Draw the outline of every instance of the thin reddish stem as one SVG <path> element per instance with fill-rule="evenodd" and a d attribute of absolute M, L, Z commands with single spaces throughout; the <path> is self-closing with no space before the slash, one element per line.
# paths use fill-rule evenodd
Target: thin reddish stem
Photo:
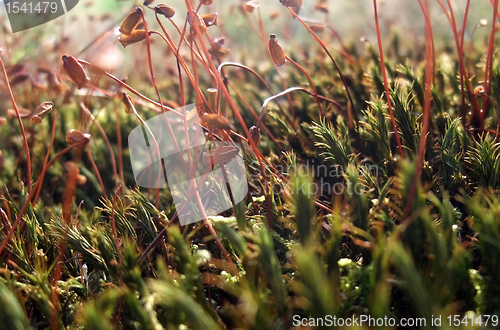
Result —
<path fill-rule="evenodd" d="M 404 158 L 401 142 L 397 125 L 393 111 L 389 92 L 388 81 L 386 72 L 382 42 L 380 29 L 378 16 L 377 1 L 373 0 L 375 21 L 378 43 L 381 64 L 381 68 L 384 82 L 384 86 L 387 102 L 392 123 L 397 143 L 399 152 L 401 157 Z"/>
<path fill-rule="evenodd" d="M 471 126 L 473 122 L 476 115 L 479 115 L 480 109 L 479 103 L 478 103 L 471 86 L 465 68 L 465 64 L 463 60 L 463 46 L 461 46 L 453 9 L 449 0 L 447 2 L 450 12 L 448 12 L 446 8 L 441 1 L 442 0 L 437 0 L 439 5 L 440 5 L 448 19 L 452 29 L 454 36 L 459 60 L 460 72 L 460 76 L 462 99 L 462 122 L 465 123 L 466 109 L 465 98 L 465 94 L 464 83 L 473 106 L 473 111 L 468 124 L 463 126 Z M 465 29 L 465 25 L 463 28 Z"/>
<path fill-rule="evenodd" d="M 320 114 L 323 118 L 325 115 L 323 109 L 320 102 L 316 88 L 310 76 L 304 68 L 287 56 L 285 56 L 287 60 L 300 70 L 306 77 L 307 78 L 312 89 L 320 112 Z M 351 122 L 352 118 L 350 118 Z"/>
<path fill-rule="evenodd" d="M 29 147 L 27 138 L 23 123 L 14 97 L 10 84 L 4 64 L 2 59 L 0 56 L 0 66 L 2 70 L 3 75 L 6 82 L 7 89 L 19 123 L 21 130 L 23 138 L 23 143 L 27 159 L 27 181 L 26 183 L 28 191 L 28 194 L 31 194 L 32 187 L 31 186 L 31 159 Z"/>
<path fill-rule="evenodd" d="M 6 247 L 20 222 L 23 216 L 35 195 L 33 194 L 28 195 L 23 207 L 16 218 L 16 219 L 12 225 L 12 227 L 5 237 L 0 247 L 0 256 Z M 56 159 L 63 155 L 75 147 L 85 145 L 83 144 L 88 142 L 84 140 L 82 142 L 75 144 L 71 145 L 64 149 L 60 152 L 50 161 L 46 165 L 42 170 L 42 174 L 34 185 L 34 189 L 38 189 L 38 186 L 41 186 L 43 182 L 43 176 L 48 169 L 53 163 Z"/>
<path fill-rule="evenodd" d="M 432 98 L 431 89 L 433 78 L 432 74 L 434 70 L 433 67 L 433 58 L 434 56 L 432 44 L 431 21 L 428 0 L 425 0 L 425 6 L 421 0 L 418 1 L 424 15 L 425 20 L 426 48 L 425 88 L 423 116 L 423 125 L 420 140 L 418 156 L 416 166 L 415 176 L 414 176 L 411 189 L 407 200 L 403 219 L 406 219 L 409 215 L 413 201 L 417 191 L 418 181 L 419 181 L 424 159 L 427 134 L 429 127 L 431 113 L 430 112 Z"/>
<path fill-rule="evenodd" d="M 309 32 L 323 49 L 333 63 L 346 91 L 347 96 L 352 108 L 351 109 L 353 113 L 352 116 L 355 120 L 356 116 L 354 112 L 355 108 L 354 103 L 352 99 L 350 91 L 344 76 L 341 71 L 339 66 L 324 43 L 308 25 L 289 7 L 289 10 L 295 18 L 301 22 L 301 23 Z M 349 123 L 350 128 L 352 128 L 352 123 Z M 356 126 L 358 126 L 358 120 L 356 120 Z"/>
<path fill-rule="evenodd" d="M 53 111 L 53 125 L 51 134 L 51 138 L 44 162 L 42 169 L 45 167 L 48 161 L 50 154 L 51 149 L 53 145 L 55 136 L 56 124 L 57 123 L 56 118 L 57 118 L 55 108 Z M 41 186 L 37 189 L 35 198 L 33 200 L 33 204 L 36 204 L 38 198 L 41 191 Z M 43 174 L 40 175 L 43 181 Z"/>
<path fill-rule="evenodd" d="M 90 149 L 90 145 L 87 145 L 87 154 L 91 163 L 93 170 L 101 187 L 102 191 L 102 194 L 105 195 L 106 193 L 105 187 L 104 185 L 99 171 L 92 156 Z"/>
<path fill-rule="evenodd" d="M 118 163 L 120 179 L 121 180 L 122 194 L 123 201 L 125 204 L 125 193 L 126 195 L 125 186 L 124 176 L 123 157 L 123 148 L 122 143 L 121 128 L 119 112 L 116 106 L 114 107 L 116 119 L 117 136 L 118 150 Z"/>
<path fill-rule="evenodd" d="M 494 48 L 496 27 L 494 23 L 496 19 L 496 15 L 498 11 L 499 0 L 494 0 L 493 8 L 494 12 L 493 11 L 492 25 L 488 45 L 488 49 L 486 61 L 485 73 L 484 84 L 485 95 L 490 96 L 491 94 L 492 83 L 493 67 L 493 54 Z M 480 112 L 480 128 L 484 128 L 484 121 L 489 111 L 489 97 L 485 97 L 483 103 L 483 111 Z"/>
<path fill-rule="evenodd" d="M 113 149 L 105 131 L 98 121 L 97 121 L 95 117 L 90 111 L 83 103 L 84 102 L 79 101 L 78 103 L 80 107 L 86 114 L 88 116 L 92 119 L 92 124 L 94 124 L 95 123 L 108 149 L 109 150 L 113 173 L 114 177 L 115 185 L 117 188 L 119 185 L 118 180 L 118 176 L 117 165 Z"/>
<path fill-rule="evenodd" d="M 242 64 L 233 62 L 224 62 L 219 65 L 218 69 L 218 73 L 222 76 L 224 76 L 224 73 L 223 68 L 227 66 L 237 67 L 246 70 L 255 76 L 264 85 L 271 95 L 274 95 L 274 93 L 270 87 L 260 75 L 254 70 Z M 295 125 L 292 119 L 284 110 L 282 106 L 279 103 L 278 106 L 281 113 L 287 121 L 287 122 L 291 127 L 295 127 Z M 219 94 L 218 103 L 220 102 L 220 92 Z"/>
<path fill-rule="evenodd" d="M 113 197 L 111 215 L 111 221 L 113 237 L 114 237 L 117 254 L 120 267 L 120 279 L 121 281 L 122 271 L 122 259 L 120 251 L 119 241 L 116 227 L 115 214 L 115 209 L 116 201 L 120 187 L 116 190 L 116 191 Z"/>

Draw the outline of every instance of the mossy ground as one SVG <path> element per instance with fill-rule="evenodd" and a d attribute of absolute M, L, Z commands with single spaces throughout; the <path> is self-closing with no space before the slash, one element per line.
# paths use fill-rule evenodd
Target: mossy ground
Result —
<path fill-rule="evenodd" d="M 304 41 L 266 24 L 260 29 L 258 9 L 251 13 L 238 12 L 244 32 L 253 36 L 251 50 L 233 46 L 228 58 L 209 56 L 200 44 L 202 38 L 208 46 L 228 25 L 208 28 L 210 39 L 194 34 L 183 42 L 180 54 L 197 82 L 193 85 L 184 71 L 180 80 L 175 55 L 158 35 L 150 35 L 150 54 L 145 41 L 125 48 L 127 56 L 115 75 L 126 82 L 125 86 L 86 65 L 85 69 L 92 81 L 79 91 L 62 70 L 61 54 L 81 57 L 72 51 L 75 39 L 43 44 L 35 33 L 4 36 L 2 57 L 18 108 L 34 109 L 43 101 L 52 101 L 55 109 L 38 126 L 23 118 L 24 136 L 16 115 L 0 127 L 1 230 L 0 329 L 225 329 L 292 329 L 295 315 L 305 318 L 369 316 L 376 318 L 425 318 L 425 328 L 432 328 L 431 319 L 441 315 L 443 328 L 458 328 L 446 317 L 460 315 L 459 329 L 494 329 L 500 313 L 500 151 L 499 132 L 500 69 L 497 54 L 499 44 L 489 21 L 483 26 L 469 22 L 462 55 L 457 51 L 455 39 L 440 37 L 440 31 L 434 31 L 435 48 L 430 53 L 429 30 L 415 31 L 412 39 L 395 27 L 383 37 L 387 86 L 382 75 L 379 49 L 375 37 L 366 42 L 346 37 L 341 44 L 329 28 L 316 32 L 329 48 L 339 69 L 304 27 L 295 21 L 293 29 L 303 29 Z M 126 113 L 120 97 L 128 86 L 151 99 L 158 100 L 149 65 L 149 54 L 163 104 L 170 106 L 195 103 L 209 112 L 208 103 L 200 101 L 209 87 L 219 87 L 221 115 L 232 122 L 233 131 L 214 129 L 224 139 L 238 142 L 244 154 L 250 195 L 231 210 L 189 226 L 180 226 L 169 190 L 149 190 L 135 187 L 126 137 L 140 123 L 136 115 Z M 290 61 L 276 69 L 267 49 L 269 33 L 277 34 Z M 159 114 L 159 107 L 128 90 L 142 119 Z M 3 117 L 13 108 L 5 79 L 0 79 L 0 111 Z M 245 141 L 246 130 L 258 123 L 259 112 L 264 111 L 258 147 Z M 88 144 L 68 144 L 66 134 L 69 128 L 92 134 Z M 217 83 L 209 59 L 217 66 L 226 61 L 221 77 L 228 94 Z M 178 47 L 180 33 L 161 15 L 160 20 Z M 161 31 L 152 10 L 144 9 L 149 29 Z M 297 62 L 310 76 L 319 97 L 319 106 L 307 77 L 290 60 Z M 275 10 L 292 20 L 289 9 L 279 5 Z M 268 103 L 266 99 L 286 90 L 290 92 Z M 49 73 L 54 73 L 61 85 L 48 81 Z M 188 43 L 203 59 L 203 63 L 193 55 Z M 221 19 L 230 14 L 221 6 Z M 226 62 L 238 58 L 239 66 Z M 26 51 L 35 45 L 40 52 Z M 486 322 L 482 315 L 495 315 Z M 485 13 L 493 17 L 491 6 Z M 31 154 L 27 162 L 26 144 Z"/>

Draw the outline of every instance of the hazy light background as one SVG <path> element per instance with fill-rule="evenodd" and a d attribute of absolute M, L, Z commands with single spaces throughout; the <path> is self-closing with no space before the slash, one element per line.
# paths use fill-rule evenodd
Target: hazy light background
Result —
<path fill-rule="evenodd" d="M 328 22 L 341 32 L 347 35 L 357 34 L 373 28 L 373 0 L 328 0 L 330 12 L 327 18 Z M 380 19 L 389 24 L 400 24 L 403 29 L 417 29 L 423 27 L 422 15 L 417 0 L 378 0 Z M 71 12 L 80 11 L 79 15 L 91 13 L 96 14 L 109 12 L 118 16 L 124 10 L 142 2 L 133 0 L 80 0 L 79 5 Z M 471 24 L 481 18 L 491 19 L 491 17 L 482 17 L 492 12 L 489 0 L 474 0 L 469 15 L 469 23 Z M 262 19 L 267 20 L 271 11 L 280 10 L 286 17 L 286 9 L 276 0 L 261 0 Z M 315 0 L 305 0 L 301 13 L 304 17 L 314 20 L 324 21 L 325 15 L 313 10 Z M 433 19 L 436 28 L 446 27 L 446 18 L 435 1 L 430 1 L 433 12 Z M 217 11 L 223 12 L 230 7 L 243 2 L 236 0 L 215 0 L 211 7 Z M 465 4 L 464 0 L 452 0 L 458 24 L 462 22 L 462 15 Z M 166 1 L 156 1 L 152 4 L 165 3 L 177 9 L 180 13 L 184 13 L 185 0 L 170 0 Z M 0 12 L 3 20 L 5 16 L 5 9 L 1 5 Z M 285 16 L 277 20 L 277 26 L 284 21 Z M 61 0 L 48 0 L 59 2 Z M 197 0 L 191 2 L 196 4 Z"/>
<path fill-rule="evenodd" d="M 68 48 L 76 55 L 89 44 L 93 44 L 94 52 L 106 45 L 113 45 L 113 55 L 126 57 L 132 52 L 136 45 L 123 50 L 117 40 L 117 34 L 113 32 L 133 6 L 143 2 L 130 0 L 80 0 L 79 4 L 66 15 L 44 25 L 18 33 L 21 37 L 29 38 L 36 34 L 37 38 L 32 46 L 44 43 L 56 42 L 64 36 L 68 36 L 70 41 Z M 344 41 L 356 43 L 362 48 L 361 37 L 375 44 L 376 42 L 372 0 L 328 0 L 329 14 L 324 14 L 314 9 L 315 0 L 304 0 L 304 4 L 300 12 L 302 18 L 312 22 L 324 23 L 338 31 Z M 219 12 L 219 27 L 210 27 L 209 32 L 212 38 L 223 36 L 227 39 L 227 47 L 232 50 L 228 60 L 238 61 L 244 58 L 257 61 L 262 60 L 265 46 L 248 24 L 247 20 L 238 7 L 241 1 L 235 0 L 215 0 L 213 5 L 209 7 L 203 6 L 201 13 Z M 402 41 L 417 45 L 417 41 L 424 41 L 424 22 L 422 12 L 416 0 L 378 0 L 381 31 L 386 36 L 392 30 L 397 29 Z M 309 48 L 313 41 L 298 21 L 293 19 L 287 9 L 280 4 L 278 0 L 261 0 L 260 12 L 267 35 L 274 33 L 283 45 L 299 49 Z M 487 19 L 490 27 L 492 16 L 492 8 L 489 0 L 474 0 L 471 5 L 465 39 L 470 39 L 470 34 L 476 24 L 482 19 Z M 431 15 L 435 39 L 452 38 L 452 32 L 445 15 L 435 0 L 429 1 L 432 8 Z M 186 13 L 184 0 L 154 1 L 153 6 L 160 3 L 165 3 L 177 9 L 175 21 L 182 26 Z M 465 0 L 452 1 L 458 25 L 462 23 Z M 480 28 L 475 32 L 474 39 L 482 43 L 489 32 L 489 28 Z M 149 29 L 159 29 L 152 11 L 146 10 Z M 0 24 L 6 24 L 6 15 L 4 5 L 0 4 Z M 170 34 L 177 39 L 179 35 L 163 17 Z M 329 45 L 335 48 L 338 44 L 328 36 L 321 36 L 329 41 Z M 252 22 L 256 24 L 259 13 L 255 11 L 252 15 Z M 97 37 L 106 31 L 110 31 L 106 38 L 102 38 L 96 42 Z M 274 11 L 279 13 L 279 17 L 271 21 L 270 16 Z M 0 48 L 4 37 L 0 36 Z M 197 4 L 199 0 L 191 0 Z"/>

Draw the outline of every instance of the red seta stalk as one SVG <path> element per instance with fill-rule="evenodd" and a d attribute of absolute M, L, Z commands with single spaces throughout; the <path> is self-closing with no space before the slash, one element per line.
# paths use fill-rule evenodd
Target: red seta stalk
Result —
<path fill-rule="evenodd" d="M 411 209 L 416 192 L 424 159 L 427 133 L 429 129 L 430 118 L 431 114 L 430 111 L 432 99 L 431 89 L 433 78 L 434 66 L 433 68 L 434 60 L 433 62 L 434 55 L 432 29 L 430 17 L 429 4 L 428 0 L 425 0 L 425 6 L 422 2 L 422 0 L 417 0 L 420 6 L 424 15 L 425 21 L 426 51 L 425 83 L 423 118 L 423 123 L 418 152 L 415 174 L 410 192 L 408 196 L 403 219 L 407 218 Z"/>
<path fill-rule="evenodd" d="M 437 0 L 439 5 L 440 5 L 448 19 L 454 35 L 456 47 L 457 49 L 460 68 L 460 76 L 462 99 L 462 123 L 466 126 L 471 126 L 479 115 L 480 111 L 480 107 L 475 96 L 468 77 L 467 73 L 465 69 L 465 64 L 463 58 L 463 45 L 460 40 L 458 32 L 452 5 L 450 1 L 446 0 L 450 11 L 448 12 L 446 8 L 441 1 L 442 0 Z M 466 110 L 465 95 L 465 91 L 464 84 L 465 86 L 470 100 L 473 106 L 473 110 L 469 120 L 469 124 L 465 124 Z M 465 29 L 466 18 L 464 16 L 464 25 L 461 30 Z M 469 6 L 467 4 L 466 11 L 466 15 L 468 15 Z"/>
<path fill-rule="evenodd" d="M 489 97 L 491 94 L 492 83 L 493 69 L 493 54 L 494 48 L 496 27 L 495 24 L 496 19 L 496 15 L 498 11 L 499 0 L 494 0 L 493 7 L 493 15 L 490 35 L 488 45 L 488 49 L 487 54 L 485 72 L 484 85 L 485 96 L 483 99 L 483 108 L 480 114 L 480 128 L 484 128 L 484 121 L 488 114 L 489 110 Z"/>
<path fill-rule="evenodd" d="M 0 255 L 1 255 L 12 237 L 15 231 L 28 207 L 33 199 L 35 195 L 33 194 L 29 194 L 23 207 L 17 216 L 16 219 L 12 225 L 12 227 L 5 237 L 0 247 Z M 83 141 L 76 144 L 71 145 L 64 149 L 60 152 L 50 161 L 44 167 L 40 176 L 34 186 L 34 189 L 38 189 L 42 185 L 43 181 L 43 177 L 45 173 L 55 160 L 69 151 L 74 147 L 83 146 L 88 141 Z"/>
<path fill-rule="evenodd" d="M 399 152 L 401 157 L 404 158 L 403 149 L 402 151 L 402 146 L 396 122 L 391 103 L 388 85 L 388 81 L 385 66 L 382 44 L 380 29 L 378 16 L 377 1 L 373 0 L 375 21 L 378 42 L 380 57 L 382 74 L 383 76 L 385 92 L 388 106 L 390 115 L 394 130 Z"/>
<path fill-rule="evenodd" d="M 26 134 L 22 120 L 11 88 L 5 67 L 0 56 L 0 65 L 4 78 L 6 82 L 7 89 L 12 103 L 17 116 L 18 122 L 20 126 L 23 138 L 23 143 L 25 151 L 27 158 L 27 178 L 26 185 L 28 190 L 28 194 L 31 194 L 31 178 L 32 180 L 31 173 L 31 159 L 29 147 Z"/>

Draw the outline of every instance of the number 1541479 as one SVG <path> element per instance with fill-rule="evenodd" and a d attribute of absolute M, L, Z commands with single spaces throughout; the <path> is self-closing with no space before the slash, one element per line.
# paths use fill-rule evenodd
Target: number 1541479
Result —
<path fill-rule="evenodd" d="M 6 2 L 5 4 L 8 15 L 11 13 L 16 14 L 20 13 L 33 14 L 39 13 L 39 14 L 51 12 L 49 13 L 56 13 L 58 8 L 58 2 L 34 2 L 36 3 L 30 2 L 25 1 L 23 2 Z"/>

